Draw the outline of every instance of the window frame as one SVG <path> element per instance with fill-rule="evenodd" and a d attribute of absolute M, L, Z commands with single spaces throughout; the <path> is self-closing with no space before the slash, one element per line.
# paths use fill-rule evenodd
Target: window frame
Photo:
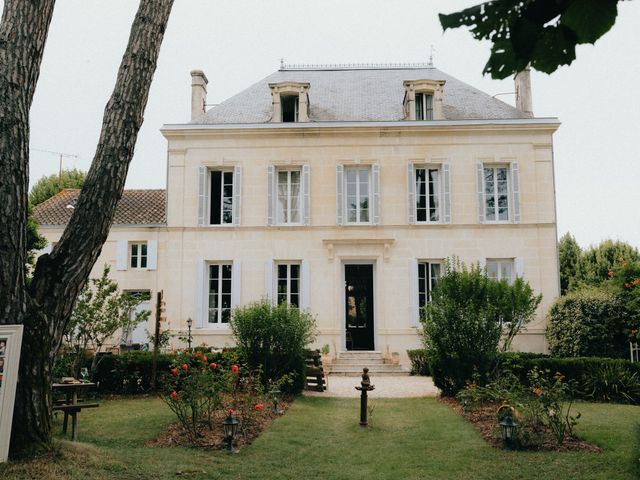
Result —
<path fill-rule="evenodd" d="M 128 243 L 128 268 L 132 270 L 148 270 L 149 260 L 149 250 L 147 241 L 133 241 Z M 135 245 L 137 252 L 135 256 L 134 255 L 133 250 Z M 132 265 L 134 258 L 136 259 L 136 266 Z M 144 256 L 142 252 L 142 247 L 144 247 L 145 251 Z M 143 258 L 146 265 L 142 266 L 142 262 Z"/>
<path fill-rule="evenodd" d="M 274 281 L 275 283 L 274 298 L 275 304 L 278 305 L 286 301 L 287 304 L 300 310 L 302 302 L 302 261 L 275 261 Z M 298 289 L 297 293 L 292 293 L 291 285 L 294 278 L 292 275 L 292 267 L 297 267 L 298 274 L 296 279 L 298 283 Z M 280 281 L 285 279 L 286 285 L 286 290 L 284 293 L 285 298 L 281 301 L 281 292 L 279 291 Z M 286 277 L 280 277 L 280 267 L 284 267 L 286 267 Z M 292 295 L 297 295 L 297 305 L 291 302 Z"/>
<path fill-rule="evenodd" d="M 222 261 L 218 262 L 210 262 L 206 263 L 206 315 L 204 323 L 204 328 L 229 328 L 229 322 L 231 318 L 231 312 L 234 307 L 233 302 L 233 262 L 227 261 Z M 217 304 L 220 307 L 211 307 L 212 284 L 213 276 L 212 277 L 213 267 L 218 267 L 218 278 L 214 280 L 217 281 L 218 291 L 214 294 L 218 296 Z M 229 299 L 229 308 L 222 307 L 222 300 L 223 295 L 228 295 Z M 229 321 L 223 323 L 223 310 L 229 311 Z M 211 322 L 211 310 L 217 310 L 216 317 L 216 321 Z M 229 268 L 229 278 L 224 278 L 223 269 L 225 266 Z M 229 284 L 229 292 L 224 292 L 224 280 L 228 280 Z"/>
<path fill-rule="evenodd" d="M 274 194 L 275 210 L 275 225 L 282 226 L 299 226 L 303 225 L 303 203 L 304 199 L 303 194 L 303 167 L 275 167 L 275 190 Z M 280 217 L 279 202 L 280 173 L 284 173 L 285 171 L 287 174 L 287 205 L 286 210 L 288 218 L 291 218 L 291 203 L 292 199 L 291 190 L 291 172 L 298 172 L 299 176 L 298 181 L 298 222 L 289 221 L 284 223 Z"/>
<path fill-rule="evenodd" d="M 373 215 L 373 165 L 350 165 L 344 167 L 343 180 L 343 199 L 344 225 L 370 225 L 374 224 L 372 219 Z M 356 188 L 356 221 L 349 221 L 349 208 L 348 173 L 351 171 L 367 171 L 367 207 L 368 221 L 360 221 L 361 214 L 363 210 L 361 209 L 360 180 L 359 172 L 357 175 Z"/>
<path fill-rule="evenodd" d="M 280 96 L 281 112 L 281 116 L 280 123 L 299 123 L 299 111 L 300 97 L 299 93 L 288 93 L 282 94 L 281 92 Z M 293 97 L 294 109 L 294 119 L 290 121 L 285 119 L 285 112 L 284 105 L 285 99 L 289 99 Z"/>
<path fill-rule="evenodd" d="M 235 226 L 234 218 L 235 214 L 235 187 L 234 177 L 235 173 L 233 168 L 207 168 L 207 188 L 206 217 L 207 221 L 204 225 L 212 227 L 226 227 Z M 221 172 L 221 177 L 220 200 L 220 215 L 221 223 L 212 223 L 212 193 L 213 173 L 216 172 Z M 230 174 L 231 178 L 231 209 L 230 207 L 231 213 L 230 222 L 222 222 L 224 215 L 224 189 L 225 183 L 224 178 L 225 174 Z"/>
<path fill-rule="evenodd" d="M 417 270 L 418 278 L 416 279 L 418 287 L 417 288 L 417 293 L 418 309 L 420 318 L 423 318 L 423 309 L 431 300 L 431 293 L 435 287 L 434 280 L 437 281 L 442 276 L 443 270 L 444 260 L 440 259 L 417 259 Z M 425 279 L 424 286 L 425 284 L 426 290 L 421 292 L 420 285 L 420 279 Z M 428 268 L 428 277 L 423 277 L 422 275 L 424 268 Z M 433 267 L 437 266 L 439 271 L 436 277 L 433 274 Z M 424 298 L 424 304 L 422 301 Z"/>
<path fill-rule="evenodd" d="M 434 117 L 434 98 L 435 96 L 433 91 L 419 91 L 415 93 L 415 116 L 417 121 L 432 121 Z M 419 104 L 421 108 L 422 118 L 418 118 L 418 108 Z M 430 107 L 428 107 L 429 103 L 427 98 L 430 98 Z M 420 101 L 417 99 L 420 98 Z"/>
<path fill-rule="evenodd" d="M 506 279 L 502 278 L 502 265 L 509 265 L 510 269 L 510 276 L 507 280 L 508 285 L 512 285 L 515 280 L 516 276 L 516 265 L 515 258 L 487 258 L 486 261 L 485 266 L 487 273 L 487 277 L 494 280 L 501 281 Z M 496 264 L 497 275 L 495 278 L 489 275 L 489 264 L 493 264 L 492 263 Z"/>
<path fill-rule="evenodd" d="M 415 224 L 440 224 L 444 223 L 443 219 L 444 215 L 444 181 L 443 164 L 414 164 L 413 168 L 414 194 L 413 211 Z M 424 170 L 428 173 L 429 170 L 438 170 L 438 176 L 437 201 L 438 202 L 437 209 L 438 220 L 418 220 L 418 205 L 419 199 L 418 178 L 417 171 L 421 169 Z M 427 204 L 426 208 L 427 212 L 427 217 L 429 217 L 430 208 L 429 201 L 430 195 L 427 190 L 426 195 Z M 429 180 L 428 179 L 425 183 L 428 189 Z"/>
<path fill-rule="evenodd" d="M 482 163 L 483 174 L 482 178 L 483 182 L 482 186 L 483 190 L 483 201 L 484 223 L 493 224 L 504 224 L 513 223 L 512 200 L 512 181 L 510 164 L 500 163 Z M 498 204 L 498 193 L 496 177 L 497 179 L 497 169 L 501 168 L 505 169 L 506 173 L 507 189 L 506 195 L 507 203 L 507 219 L 499 220 Z M 487 200 L 488 196 L 486 192 L 486 182 L 485 169 L 493 169 L 494 173 L 494 186 L 493 190 L 494 208 L 494 216 L 497 218 L 493 220 L 488 219 L 487 210 Z"/>

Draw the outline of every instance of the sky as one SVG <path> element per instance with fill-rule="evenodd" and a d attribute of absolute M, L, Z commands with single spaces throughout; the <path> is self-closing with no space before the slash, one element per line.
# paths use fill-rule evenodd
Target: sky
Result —
<path fill-rule="evenodd" d="M 176 0 L 163 44 L 142 127 L 127 181 L 127 188 L 165 188 L 166 142 L 158 130 L 163 124 L 188 122 L 190 113 L 190 71 L 196 68 L 204 70 L 209 80 L 208 103 L 217 104 L 276 70 L 282 57 L 288 63 L 347 63 L 426 62 L 433 44 L 435 67 L 492 95 L 513 90 L 513 80 L 496 81 L 481 75 L 491 44 L 474 40 L 465 28 L 442 32 L 437 14 L 456 11 L 479 1 L 447 0 Z M 635 30 L 640 23 L 640 2 L 620 2 L 617 24 L 594 46 L 579 46 L 575 63 L 550 75 L 532 72 L 533 108 L 538 117 L 558 117 L 562 124 L 554 138 L 554 148 L 559 236 L 569 230 L 583 247 L 610 238 L 624 240 L 640 248 L 640 148 L 640 43 Z M 58 0 L 46 47 L 40 77 L 31 111 L 31 148 L 30 175 L 31 185 L 42 176 L 58 172 L 60 155 L 46 152 L 64 152 L 63 167 L 88 170 L 99 136 L 104 107 L 112 91 L 137 4 L 135 0 Z M 512 96 L 499 96 L 502 100 L 513 103 Z"/>

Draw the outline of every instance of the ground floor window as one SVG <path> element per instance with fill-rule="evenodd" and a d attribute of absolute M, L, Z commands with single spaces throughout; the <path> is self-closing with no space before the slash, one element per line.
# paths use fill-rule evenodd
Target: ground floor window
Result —
<path fill-rule="evenodd" d="M 224 263 L 222 264 L 215 264 L 209 265 L 209 281 L 208 322 L 215 324 L 228 324 L 231 316 L 232 294 L 232 263 Z"/>
<path fill-rule="evenodd" d="M 299 309 L 300 304 L 300 263 L 279 263 L 277 266 L 277 300 L 278 304 L 287 303 Z"/>
<path fill-rule="evenodd" d="M 441 262 L 418 262 L 418 296 L 421 315 L 423 315 L 422 308 L 431 300 L 431 293 L 435 287 L 440 276 L 441 276 L 442 266 Z"/>
<path fill-rule="evenodd" d="M 514 265 L 514 259 L 487 259 L 486 265 L 488 277 L 497 280 L 506 280 L 510 285 L 513 281 Z"/>

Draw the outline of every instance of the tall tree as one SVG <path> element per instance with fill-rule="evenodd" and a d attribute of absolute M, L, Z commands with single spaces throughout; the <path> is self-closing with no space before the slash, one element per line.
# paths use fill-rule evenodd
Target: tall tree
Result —
<path fill-rule="evenodd" d="M 38 259 L 32 281 L 28 285 L 25 280 L 26 230 L 28 203 L 29 113 L 39 74 L 45 44 L 56 0 L 5 0 L 0 29 L 0 179 L 0 217 L 11 221 L 0 221 L 0 323 L 21 323 L 25 328 L 14 415 L 10 454 L 14 457 L 31 454 L 48 446 L 50 442 L 51 370 L 76 298 L 84 285 L 107 237 L 118 201 L 121 197 L 145 107 L 160 48 L 174 0 L 141 0 L 133 22 L 128 43 L 118 73 L 115 88 L 105 108 L 101 133 L 95 156 L 73 214 L 59 242 L 51 253 Z"/>
<path fill-rule="evenodd" d="M 630 263 L 640 262 L 640 252 L 633 246 L 623 241 L 618 240 L 614 241 L 610 239 L 602 241 L 599 245 L 589 247 L 583 252 L 581 260 L 581 279 L 583 283 L 591 285 L 599 285 L 605 282 L 609 277 L 609 272 Z"/>
<path fill-rule="evenodd" d="M 571 64 L 576 57 L 576 46 L 580 44 L 594 43 L 614 25 L 617 17 L 617 8 L 619 0 L 491 0 L 451 14 L 440 14 L 440 22 L 444 29 L 467 26 L 476 40 L 489 40 L 492 44 L 490 57 L 484 68 L 484 73 L 489 73 L 493 78 L 502 79 L 523 70 L 530 64 L 534 69 L 547 73 L 553 73 L 559 66 Z"/>
<path fill-rule="evenodd" d="M 69 169 L 67 170 L 62 170 L 60 174 L 55 174 L 41 177 L 31 189 L 29 196 L 29 201 L 33 207 L 52 197 L 65 188 L 81 189 L 84 184 L 87 173 L 77 169 Z"/>
<path fill-rule="evenodd" d="M 569 291 L 575 289 L 579 284 L 581 280 L 581 258 L 582 250 L 573 236 L 568 231 L 560 238 L 559 245 L 559 261 L 560 273 L 561 295 L 565 295 Z"/>

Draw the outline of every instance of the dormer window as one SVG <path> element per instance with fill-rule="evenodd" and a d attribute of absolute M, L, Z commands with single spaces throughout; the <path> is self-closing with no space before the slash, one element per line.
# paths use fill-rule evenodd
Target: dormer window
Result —
<path fill-rule="evenodd" d="M 297 82 L 282 82 L 280 83 L 270 83 L 269 88 L 271 89 L 273 109 L 271 121 L 276 123 L 283 122 L 289 123 L 294 122 L 309 122 L 309 92 L 310 84 Z"/>
<path fill-rule="evenodd" d="M 444 119 L 442 108 L 442 100 L 445 80 L 425 80 L 413 80 L 404 82 L 405 90 L 404 107 L 406 120 L 425 121 Z"/>

